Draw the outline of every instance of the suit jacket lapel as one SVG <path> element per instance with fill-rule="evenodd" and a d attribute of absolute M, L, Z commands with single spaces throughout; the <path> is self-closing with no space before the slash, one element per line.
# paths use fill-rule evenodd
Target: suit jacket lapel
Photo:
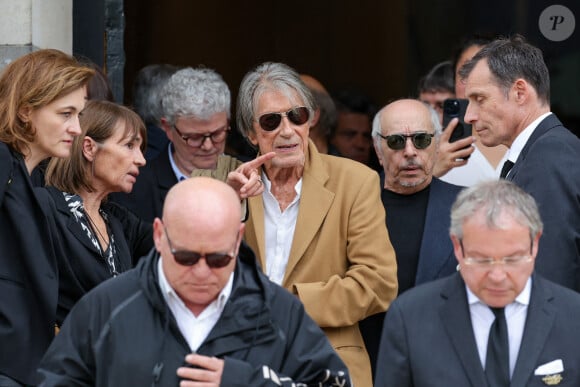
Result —
<path fill-rule="evenodd" d="M 507 180 L 513 181 L 522 163 L 525 159 L 530 149 L 536 140 L 537 140 L 546 133 L 553 128 L 557 126 L 562 126 L 562 124 L 559 120 L 554 114 L 551 114 L 541 121 L 535 129 L 523 148 L 514 165 L 510 171 L 509 175 L 507 176 Z"/>
<path fill-rule="evenodd" d="M 313 143 L 309 141 L 308 149 L 302 184 L 300 206 L 289 257 L 286 272 L 290 273 L 299 261 L 316 234 L 329 210 L 335 194 L 324 187 L 329 177 L 327 170 Z M 256 254 L 262 268 L 266 270 L 265 257 L 265 232 L 263 199 L 261 195 L 247 199 L 251 215 L 248 221 L 245 236 L 247 243 L 252 246 L 257 246 Z M 316 198 L 303 201 L 303 197 Z M 282 284 L 284 287 L 287 276 L 287 273 Z"/>
<path fill-rule="evenodd" d="M 441 189 L 440 181 L 434 178 L 432 181 L 430 189 L 423 234 L 416 276 L 416 285 L 438 278 L 438 274 L 449 259 L 454 259 L 453 248 L 447 236 L 449 231 L 449 208 L 443 205 L 443 196 L 449 195 Z M 439 196 L 439 200 L 435 199 Z"/>
<path fill-rule="evenodd" d="M 286 285 L 287 274 L 292 272 L 294 268 L 303 256 L 306 250 L 316 235 L 326 216 L 334 199 L 335 194 L 327 189 L 325 185 L 329 177 L 328 172 L 320 156 L 316 150 L 314 144 L 309 139 L 308 151 L 304 171 L 299 209 L 295 230 L 283 285 Z M 309 198 L 304 201 L 303 198 Z"/>
<path fill-rule="evenodd" d="M 264 213 L 264 209 L 262 195 L 261 195 L 248 198 L 248 205 L 251 215 L 248 220 L 245 234 L 245 238 L 248 244 L 252 246 L 257 246 L 257 250 L 255 254 L 259 261 L 261 267 L 264 271 L 266 270 L 265 257 L 265 236 Z"/>
<path fill-rule="evenodd" d="M 477 346 L 473 332 L 465 285 L 459 273 L 452 275 L 446 286 L 442 291 L 441 296 L 444 300 L 443 304 L 440 310 L 440 316 L 451 343 L 454 348 L 466 374 L 470 381 L 472 386 L 486 386 L 487 383 L 481 362 L 479 358 Z"/>
<path fill-rule="evenodd" d="M 543 279 L 533 275 L 532 284 L 532 288 L 525 326 L 521 344 L 511 383 L 512 386 L 522 386 L 527 384 L 534 371 L 543 348 L 554 323 L 556 312 L 554 305 L 552 303 L 553 295 L 544 285 Z"/>
<path fill-rule="evenodd" d="M 62 192 L 52 187 L 47 187 L 47 188 L 55 203 L 58 211 L 63 217 L 66 221 L 67 228 L 74 237 L 83 245 L 88 249 L 98 254 L 98 250 L 92 243 L 88 237 L 86 231 L 83 230 L 81 226 L 76 220 L 68 207 L 67 203 L 63 196 Z"/>

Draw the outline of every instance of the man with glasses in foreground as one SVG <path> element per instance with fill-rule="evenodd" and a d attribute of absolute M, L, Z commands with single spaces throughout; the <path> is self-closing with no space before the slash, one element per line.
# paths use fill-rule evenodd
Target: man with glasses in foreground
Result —
<path fill-rule="evenodd" d="M 306 313 L 300 301 L 262 274 L 251 251 L 241 243 L 246 224 L 240 222 L 241 208 L 236 192 L 223 182 L 208 177 L 195 177 L 177 184 L 168 193 L 163 210 L 163 218 L 154 220 L 155 250 L 134 269 L 96 288 L 85 296 L 74 308 L 42 361 L 40 371 L 44 378 L 43 386 L 82 385 L 105 386 L 177 386 L 181 380 L 181 385 L 228 386 L 351 386 L 347 368 L 332 348 L 324 334 Z"/>
<path fill-rule="evenodd" d="M 416 285 L 437 279 L 454 273 L 456 264 L 452 244 L 448 237 L 450 209 L 461 187 L 444 182 L 434 177 L 433 172 L 438 154 L 438 147 L 442 129 L 440 121 L 436 111 L 421 101 L 410 99 L 402 99 L 391 103 L 380 110 L 374 118 L 372 132 L 374 147 L 383 170 L 380 174 L 381 198 L 385 208 L 387 229 L 396 254 L 397 263 L 398 295 Z M 372 359 L 376 359 L 384 318 L 384 312 L 370 317 L 361 323 L 361 329 Z"/>
<path fill-rule="evenodd" d="M 168 147 L 141 169 L 133 190 L 130 194 L 112 194 L 111 198 L 129 208 L 144 220 L 150 222 L 161 215 L 164 199 L 169 189 L 177 182 L 193 176 L 210 176 L 226 182 L 236 190 L 241 199 L 262 193 L 263 186 L 256 168 L 273 155 L 266 155 L 242 165 L 241 161 L 224 154 L 227 135 L 229 130 L 231 97 L 229 88 L 220 75 L 213 70 L 205 68 L 195 69 L 188 67 L 174 73 L 164 86 L 160 94 L 162 116 L 161 125 L 169 140 Z"/>
<path fill-rule="evenodd" d="M 532 197 L 512 183 L 502 180 L 481 183 L 461 192 L 452 208 L 450 234 L 458 264 L 459 273 L 409 290 L 393 302 L 386 316 L 378 361 L 380 365 L 375 386 L 380 387 L 392 386 L 436 387 L 461 386 L 484 387 L 566 385 L 580 386 L 580 295 L 533 273 L 543 227 L 537 205 Z"/>

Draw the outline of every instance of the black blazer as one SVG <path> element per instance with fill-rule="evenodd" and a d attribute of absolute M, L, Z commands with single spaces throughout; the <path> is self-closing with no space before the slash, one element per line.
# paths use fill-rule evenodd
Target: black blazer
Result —
<path fill-rule="evenodd" d="M 59 270 L 59 295 L 57 317 L 57 323 L 60 325 L 70 310 L 81 297 L 95 286 L 111 277 L 109 266 L 83 230 L 70 211 L 61 191 L 53 187 L 37 188 L 37 194 L 45 207 L 54 218 L 53 227 L 55 227 L 53 234 L 57 236 L 55 243 L 58 253 L 57 257 Z M 108 216 L 109 221 L 120 263 L 119 273 L 134 267 L 139 258 L 147 254 L 154 245 L 152 225 L 142 221 L 135 215 L 125 208 L 115 203 L 103 203 L 101 208 Z"/>
<path fill-rule="evenodd" d="M 0 142 L 0 373 L 25 384 L 36 385 L 39 381 L 36 371 L 39 362 L 54 336 L 54 326 L 56 318 L 58 287 L 57 264 L 50 233 L 49 221 L 36 197 L 22 156 L 10 150 L 6 143 Z"/>
<path fill-rule="evenodd" d="M 413 288 L 404 293 L 391 304 L 384 324 L 375 387 L 447 387 L 451 386 L 474 387 L 488 387 L 480 360 L 471 321 L 464 281 L 458 273 L 449 277 Z M 565 371 L 555 374 L 564 377 L 558 387 L 580 386 L 580 334 L 580 294 L 542 278 L 535 274 L 532 278 L 532 290 L 520 349 L 510 386 L 515 387 L 548 386 L 542 379 L 547 375 L 534 375 L 534 371 L 540 366 L 558 359 L 562 360 Z"/>
<path fill-rule="evenodd" d="M 538 205 L 544 228 L 535 265 L 536 271 L 548 279 L 580 292 L 580 139 L 563 126 L 556 116 L 552 114 L 541 121 L 528 140 L 506 179 L 512 181 L 534 197 Z"/>
<path fill-rule="evenodd" d="M 155 159 L 148 161 L 146 165 L 140 169 L 140 173 L 130 194 L 120 193 L 109 194 L 110 200 L 121 204 L 136 214 L 144 221 L 152 223 L 155 217 L 161 217 L 165 198 L 170 188 L 178 182 L 170 163 L 168 145 Z"/>

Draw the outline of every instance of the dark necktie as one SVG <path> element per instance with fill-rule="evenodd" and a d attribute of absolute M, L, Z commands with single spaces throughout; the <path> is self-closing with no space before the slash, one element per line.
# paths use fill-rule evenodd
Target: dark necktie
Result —
<path fill-rule="evenodd" d="M 504 312 L 504 308 L 490 308 L 495 315 L 495 319 L 490 329 L 485 367 L 485 372 L 489 387 L 506 387 L 510 385 L 509 366 L 509 348 L 507 326 Z"/>
<path fill-rule="evenodd" d="M 502 179 L 505 179 L 510 171 L 514 165 L 514 162 L 510 161 L 511 160 L 506 160 L 503 165 L 500 175 L 501 180 Z"/>

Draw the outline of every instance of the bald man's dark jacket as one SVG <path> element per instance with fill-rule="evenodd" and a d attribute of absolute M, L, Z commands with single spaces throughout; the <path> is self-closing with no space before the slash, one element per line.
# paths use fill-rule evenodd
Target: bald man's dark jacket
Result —
<path fill-rule="evenodd" d="M 179 379 L 175 371 L 184 364 L 185 355 L 192 352 L 180 331 L 174 317 L 161 292 L 158 282 L 158 254 L 153 252 L 147 257 L 142 259 L 136 268 L 103 283 L 91 291 L 76 304 L 44 357 L 40 370 L 44 377 L 43 386 L 87 385 L 96 386 L 177 386 Z M 202 355 L 217 357 L 225 360 L 221 386 L 350 386 L 348 370 L 331 346 L 323 332 L 306 313 L 300 301 L 284 289 L 270 281 L 261 271 L 251 250 L 242 244 L 236 266 L 232 292 L 218 321 L 196 352 Z"/>

